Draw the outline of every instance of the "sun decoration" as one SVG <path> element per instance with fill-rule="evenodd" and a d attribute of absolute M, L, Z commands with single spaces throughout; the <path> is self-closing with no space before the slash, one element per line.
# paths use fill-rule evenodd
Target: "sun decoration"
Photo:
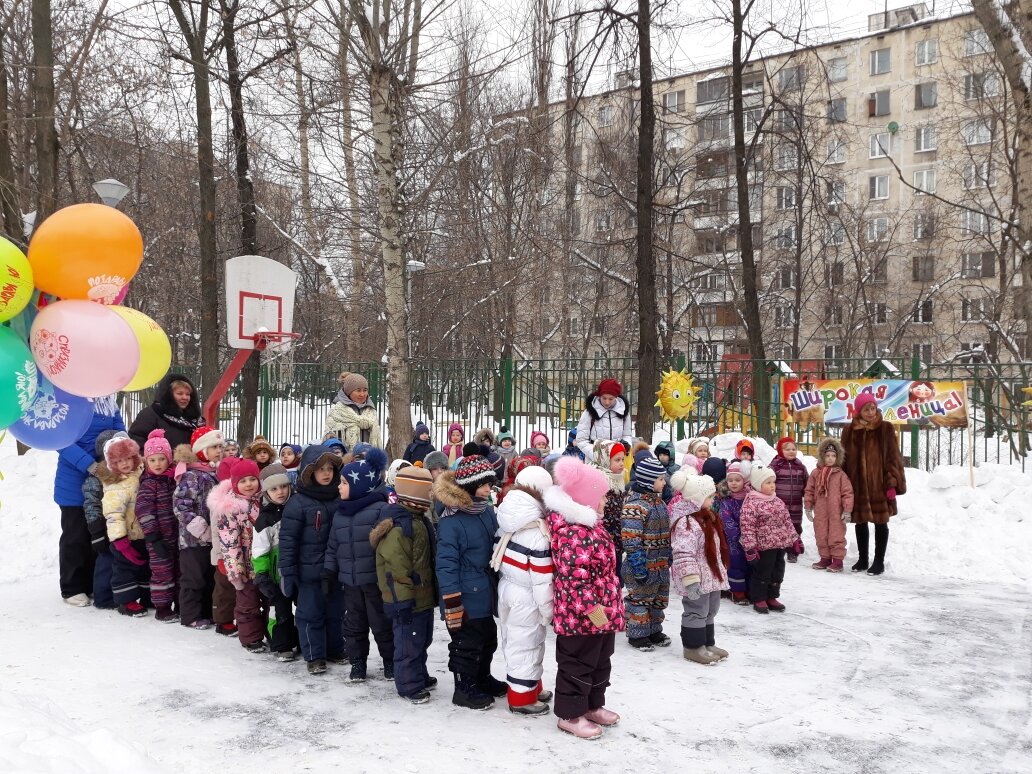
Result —
<path fill-rule="evenodd" d="M 660 407 L 663 418 L 668 421 L 683 419 L 694 409 L 698 393 L 700 388 L 693 384 L 693 377 L 684 370 L 676 370 L 672 369 L 662 375 L 660 390 L 656 394 L 658 399 L 655 405 Z"/>

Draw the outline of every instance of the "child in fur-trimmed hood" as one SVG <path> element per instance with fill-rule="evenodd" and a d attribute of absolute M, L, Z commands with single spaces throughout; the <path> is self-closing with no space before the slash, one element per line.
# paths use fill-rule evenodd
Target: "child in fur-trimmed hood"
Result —
<path fill-rule="evenodd" d="M 846 555 L 846 524 L 850 522 L 854 503 L 853 487 L 843 468 L 845 453 L 842 445 L 836 438 L 830 437 L 821 441 L 817 450 L 818 467 L 807 481 L 803 498 L 807 518 L 813 523 L 820 560 L 811 566 L 815 569 L 838 573 L 843 571 L 843 561 Z"/>

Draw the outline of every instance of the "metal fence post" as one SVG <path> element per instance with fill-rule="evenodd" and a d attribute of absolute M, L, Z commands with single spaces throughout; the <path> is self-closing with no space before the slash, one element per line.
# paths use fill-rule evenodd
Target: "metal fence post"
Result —
<path fill-rule="evenodd" d="M 676 421 L 676 440 L 682 440 L 686 437 L 685 428 L 685 422 L 683 416 Z M 675 356 L 675 370 L 687 371 L 687 361 L 685 356 L 682 352 Z"/>
<path fill-rule="evenodd" d="M 919 448 L 920 428 L 913 426 L 910 432 L 910 442 L 911 446 L 910 455 L 910 463 L 912 468 L 917 468 L 919 464 Z M 912 357 L 912 379 L 915 381 L 919 380 L 921 375 L 921 360 L 917 357 Z"/>
<path fill-rule="evenodd" d="M 275 366 L 269 364 L 264 364 L 260 366 L 259 379 L 259 391 L 258 398 L 261 403 L 260 419 L 261 435 L 267 438 L 271 438 L 271 418 L 272 402 L 270 399 L 270 388 L 269 369 Z"/>
<path fill-rule="evenodd" d="M 502 424 L 508 428 L 511 428 L 511 420 L 513 407 L 514 373 L 513 361 L 511 357 L 503 359 L 501 364 L 502 388 Z"/>

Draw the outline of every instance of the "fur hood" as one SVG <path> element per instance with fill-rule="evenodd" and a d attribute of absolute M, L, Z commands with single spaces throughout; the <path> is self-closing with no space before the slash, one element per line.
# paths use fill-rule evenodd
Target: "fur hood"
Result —
<path fill-rule="evenodd" d="M 496 446 L 496 439 L 494 434 L 489 428 L 481 428 L 475 433 L 472 440 L 476 444 L 490 448 Z"/>
<path fill-rule="evenodd" d="M 447 507 L 462 510 L 472 506 L 473 502 L 472 496 L 456 483 L 454 471 L 448 471 L 439 476 L 433 485 L 433 492 L 435 500 Z"/>
<path fill-rule="evenodd" d="M 369 541 L 374 551 L 377 547 L 380 541 L 384 539 L 391 531 L 395 525 L 393 518 L 386 518 L 379 522 L 369 533 Z"/>
<path fill-rule="evenodd" d="M 104 461 L 98 463 L 95 469 L 94 474 L 101 482 L 104 486 L 109 486 L 115 483 L 119 480 L 117 475 L 109 469 Z"/>
<path fill-rule="evenodd" d="M 207 498 L 207 504 L 209 511 L 214 515 L 232 515 L 244 513 L 248 513 L 251 507 L 250 500 L 242 497 L 233 491 L 231 480 L 227 479 L 217 484 L 210 492 Z"/>
<path fill-rule="evenodd" d="M 598 421 L 607 410 L 601 404 L 599 396 L 597 392 L 591 392 L 586 399 L 586 410 L 591 416 L 594 421 Z M 619 396 L 612 407 L 608 410 L 614 413 L 618 418 L 622 419 L 627 415 L 629 408 L 627 402 L 623 396 Z"/>
<path fill-rule="evenodd" d="M 536 520 L 542 519 L 545 515 L 543 498 L 537 491 L 516 483 L 509 489 L 503 502 L 498 506 L 496 513 L 500 532 L 514 533 Z"/>
<path fill-rule="evenodd" d="M 844 463 L 845 453 L 844 448 L 838 438 L 829 437 L 822 440 L 819 444 L 817 450 L 817 465 L 820 467 L 825 465 L 824 460 L 824 455 L 828 449 L 834 449 L 837 456 L 835 467 L 842 468 Z"/>
<path fill-rule="evenodd" d="M 188 444 L 180 444 L 174 448 L 174 463 L 180 463 L 191 464 L 199 462 L 197 455 L 193 452 L 192 447 Z"/>
<path fill-rule="evenodd" d="M 179 417 L 189 420 L 198 420 L 201 416 L 201 408 L 197 390 L 191 379 L 180 373 L 170 373 L 163 378 L 156 389 L 155 393 L 156 399 L 152 405 L 158 413 L 173 417 Z M 186 408 L 180 409 L 172 394 L 172 382 L 180 381 L 189 385 L 191 389 L 191 398 Z"/>
<path fill-rule="evenodd" d="M 582 525 L 592 529 L 600 517 L 593 509 L 575 502 L 571 497 L 558 486 L 553 486 L 546 491 L 543 498 L 546 509 L 559 515 L 568 523 Z"/>

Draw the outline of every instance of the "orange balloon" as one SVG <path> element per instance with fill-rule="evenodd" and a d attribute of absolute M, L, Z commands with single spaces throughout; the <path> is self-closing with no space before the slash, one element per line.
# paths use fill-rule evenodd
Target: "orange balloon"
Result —
<path fill-rule="evenodd" d="M 63 208 L 46 219 L 35 231 L 29 244 L 28 259 L 32 267 L 34 284 L 42 291 L 66 299 L 86 299 L 113 305 L 122 290 L 139 270 L 143 256 L 143 241 L 139 230 L 130 218 L 113 208 L 102 204 L 84 203 Z"/>

